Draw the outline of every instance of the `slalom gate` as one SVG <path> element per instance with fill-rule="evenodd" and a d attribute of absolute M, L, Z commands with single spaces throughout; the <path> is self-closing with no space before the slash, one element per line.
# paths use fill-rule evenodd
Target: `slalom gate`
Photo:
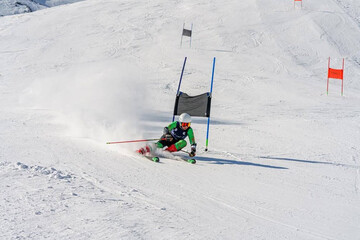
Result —
<path fill-rule="evenodd" d="M 186 63 L 187 57 L 185 57 L 180 78 L 176 96 L 172 122 L 174 120 L 176 115 L 180 115 L 183 113 L 187 113 L 192 116 L 201 117 L 208 117 L 207 125 L 206 142 L 206 146 L 205 151 L 209 150 L 208 149 L 209 128 L 210 124 L 210 116 L 211 104 L 213 85 L 215 65 L 216 58 L 214 56 L 212 69 L 211 84 L 210 91 L 196 96 L 190 96 L 185 93 L 180 91 L 182 80 L 183 75 Z"/>
<path fill-rule="evenodd" d="M 329 86 L 329 79 L 331 78 L 336 79 L 340 79 L 342 81 L 341 86 L 341 96 L 343 96 L 343 83 L 344 77 L 343 79 L 344 71 L 344 57 L 342 63 L 342 67 L 343 68 L 339 69 L 330 68 L 330 58 L 329 56 L 328 63 L 328 68 L 327 85 L 327 94 L 328 96 Z"/>
<path fill-rule="evenodd" d="M 185 22 L 183 25 L 182 35 L 181 36 L 181 40 L 180 47 L 182 47 L 183 37 L 184 36 L 188 37 L 190 38 L 189 47 L 191 48 L 192 35 L 193 29 L 193 24 L 191 24 L 191 29 L 185 29 Z"/>

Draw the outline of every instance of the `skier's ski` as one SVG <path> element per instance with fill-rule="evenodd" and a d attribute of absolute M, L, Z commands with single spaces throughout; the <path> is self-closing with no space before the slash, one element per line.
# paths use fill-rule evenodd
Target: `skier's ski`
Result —
<path fill-rule="evenodd" d="M 196 162 L 196 160 L 192 158 L 187 159 L 189 158 L 184 158 L 180 157 L 179 159 L 186 162 L 193 164 L 197 163 Z"/>
<path fill-rule="evenodd" d="M 147 146 L 136 151 L 137 154 L 149 160 L 154 162 L 158 162 L 160 161 L 159 157 L 155 156 L 152 154 L 151 153 L 151 149 L 147 144 Z"/>
<path fill-rule="evenodd" d="M 197 161 L 193 158 L 187 158 L 182 156 L 174 155 L 172 153 L 172 159 L 176 160 L 183 161 L 193 164 L 197 163 L 195 162 Z"/>
<path fill-rule="evenodd" d="M 155 156 L 140 154 L 142 153 L 137 152 L 138 155 L 144 158 L 154 162 L 158 162 L 160 161 L 159 157 Z"/>
<path fill-rule="evenodd" d="M 186 161 L 192 164 L 195 164 L 196 162 L 196 160 L 192 158 L 191 159 L 187 159 L 187 161 L 185 158 Z"/>
<path fill-rule="evenodd" d="M 159 157 L 155 156 L 143 156 L 146 158 L 154 162 L 159 162 L 160 161 Z"/>
<path fill-rule="evenodd" d="M 155 156 L 150 156 L 138 154 L 141 156 L 151 161 L 155 162 L 159 162 L 160 161 L 159 157 Z"/>

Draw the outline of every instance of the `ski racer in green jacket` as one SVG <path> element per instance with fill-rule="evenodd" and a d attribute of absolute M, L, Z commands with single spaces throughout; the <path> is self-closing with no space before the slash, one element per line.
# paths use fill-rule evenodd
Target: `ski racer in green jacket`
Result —
<path fill-rule="evenodd" d="M 196 154 L 196 149 L 197 143 L 196 145 L 193 129 L 190 127 L 191 123 L 191 116 L 186 113 L 182 113 L 179 118 L 179 121 L 175 121 L 171 123 L 166 127 L 164 128 L 163 133 L 159 141 L 155 143 L 156 147 L 162 149 L 166 147 L 165 151 L 174 152 L 178 151 L 184 148 L 187 144 L 184 138 L 188 137 L 191 145 L 191 150 L 189 154 L 190 157 L 194 157 Z M 151 149 L 148 145 L 144 148 L 140 148 L 137 152 L 141 154 L 145 154 L 151 151 Z"/>
<path fill-rule="evenodd" d="M 191 123 L 191 116 L 186 113 L 182 113 L 179 118 L 179 121 L 175 121 L 170 124 L 164 128 L 163 134 L 160 139 L 156 144 L 157 148 L 162 148 L 167 147 L 165 151 L 174 152 L 179 151 L 185 147 L 188 143 L 184 140 L 187 136 L 191 145 L 191 151 L 189 154 L 190 158 L 196 155 L 196 146 L 194 134 L 193 129 L 190 127 Z"/>

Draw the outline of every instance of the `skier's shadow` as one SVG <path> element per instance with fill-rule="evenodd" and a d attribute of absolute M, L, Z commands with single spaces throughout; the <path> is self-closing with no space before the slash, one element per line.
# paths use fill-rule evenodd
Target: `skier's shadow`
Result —
<path fill-rule="evenodd" d="M 223 165 L 227 164 L 242 165 L 249 166 L 260 167 L 276 169 L 287 169 L 289 168 L 269 165 L 260 164 L 256 163 L 248 162 L 236 160 L 232 160 L 217 158 L 209 157 L 205 157 L 197 156 L 194 158 L 198 161 L 203 161 L 212 164 L 218 164 Z"/>

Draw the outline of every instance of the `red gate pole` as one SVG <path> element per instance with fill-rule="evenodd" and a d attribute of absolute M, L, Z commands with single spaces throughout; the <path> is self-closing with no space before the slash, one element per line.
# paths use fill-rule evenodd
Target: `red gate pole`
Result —
<path fill-rule="evenodd" d="M 118 144 L 127 143 L 142 142 L 152 141 L 167 140 L 164 138 L 160 138 L 162 139 L 149 139 L 133 140 L 122 141 L 114 142 L 106 142 L 106 144 Z"/>

